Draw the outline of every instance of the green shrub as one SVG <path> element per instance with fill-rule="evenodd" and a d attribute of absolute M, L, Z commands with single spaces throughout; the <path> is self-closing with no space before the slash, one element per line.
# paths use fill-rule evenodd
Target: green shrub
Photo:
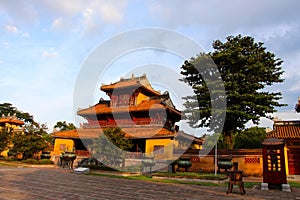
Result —
<path fill-rule="evenodd" d="M 49 159 L 42 159 L 38 161 L 38 164 L 54 164 L 52 163 L 54 162 Z"/>
<path fill-rule="evenodd" d="M 19 159 L 13 158 L 9 158 L 1 157 L 0 160 L 9 162 L 12 161 L 17 161 Z"/>
<path fill-rule="evenodd" d="M 23 163 L 32 164 L 38 164 L 38 160 L 30 158 L 31 159 L 22 160 Z"/>

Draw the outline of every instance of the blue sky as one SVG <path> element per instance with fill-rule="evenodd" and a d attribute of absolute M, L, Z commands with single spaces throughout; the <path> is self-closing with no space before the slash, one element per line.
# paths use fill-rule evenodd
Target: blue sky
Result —
<path fill-rule="evenodd" d="M 272 88 L 277 91 L 281 91 L 283 95 L 282 103 L 288 103 L 287 107 L 279 109 L 279 117 L 287 119 L 300 117 L 294 111 L 294 106 L 300 93 L 300 71 L 298 66 L 300 62 L 300 16 L 299 12 L 300 2 L 296 0 L 281 1 L 277 0 L 270 1 L 264 0 L 242 1 L 235 0 L 187 1 L 172 0 L 160 1 L 151 0 L 147 1 L 134 0 L 130 1 L 119 1 L 49 0 L 35 0 L 29 1 L 7 0 L 0 0 L 0 67 L 1 71 L 0 84 L 0 102 L 9 102 L 21 110 L 33 114 L 36 121 L 47 124 L 51 132 L 55 122 L 60 121 L 74 122 L 73 99 L 73 93 L 77 77 L 85 60 L 95 48 L 116 35 L 129 30 L 147 27 L 155 27 L 173 30 L 190 38 L 203 47 L 205 51 L 211 51 L 211 43 L 217 39 L 224 41 L 226 36 L 239 34 L 252 36 L 257 41 L 264 42 L 268 50 L 284 61 L 283 66 L 285 82 Z M 161 64 L 173 67 L 174 71 L 179 71 L 182 60 L 165 52 L 153 51 L 148 50 L 134 53 L 123 57 L 113 63 L 104 78 L 98 81 L 98 85 L 95 85 L 95 104 L 102 94 L 98 89 L 102 82 L 108 83 L 116 81 L 122 76 L 129 76 L 133 68 L 142 65 Z M 268 121 L 264 122 L 270 127 L 272 123 Z"/>

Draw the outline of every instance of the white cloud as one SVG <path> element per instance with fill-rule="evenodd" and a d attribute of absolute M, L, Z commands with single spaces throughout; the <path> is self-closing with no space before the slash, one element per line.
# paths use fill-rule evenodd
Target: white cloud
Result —
<path fill-rule="evenodd" d="M 105 23 L 119 23 L 123 21 L 124 13 L 124 8 L 125 6 L 124 1 L 121 1 L 117 3 L 119 4 L 115 4 L 109 3 L 107 2 L 100 5 L 99 4 L 99 8 L 100 14 L 102 18 Z"/>
<path fill-rule="evenodd" d="M 57 18 L 55 19 L 54 19 L 51 25 L 51 28 L 54 29 L 61 29 L 63 26 L 63 22 L 62 18 Z"/>
<path fill-rule="evenodd" d="M 282 38 L 286 36 L 290 33 L 295 31 L 299 28 L 297 23 L 292 22 L 294 23 L 285 23 L 274 25 L 269 25 L 259 26 L 252 30 L 255 34 L 259 40 L 268 41 L 275 38 Z"/>
<path fill-rule="evenodd" d="M 295 0 L 292 0 L 288 3 L 278 0 L 273 0 L 271 4 L 268 0 L 256 0 L 250 1 L 228 0 L 229 1 L 212 0 L 207 2 L 190 0 L 183 3 L 179 0 L 166 0 L 164 1 L 148 1 L 148 7 L 152 15 L 168 26 L 175 27 L 186 25 L 196 25 L 219 26 L 225 28 L 233 28 L 237 26 L 255 26 L 268 23 L 279 24 L 283 21 L 289 20 L 293 21 L 297 21 L 297 15 L 300 2 Z"/>
<path fill-rule="evenodd" d="M 16 26 L 9 24 L 8 23 L 5 27 L 5 30 L 10 33 L 15 33 L 15 34 L 19 32 L 18 28 Z"/>
<path fill-rule="evenodd" d="M 22 32 L 22 37 L 27 38 L 31 35 L 27 32 Z"/>
<path fill-rule="evenodd" d="M 48 50 L 44 50 L 42 53 L 42 58 L 44 59 L 48 59 L 46 58 L 51 59 L 52 59 L 56 57 L 57 57 L 57 52 L 52 48 Z"/>

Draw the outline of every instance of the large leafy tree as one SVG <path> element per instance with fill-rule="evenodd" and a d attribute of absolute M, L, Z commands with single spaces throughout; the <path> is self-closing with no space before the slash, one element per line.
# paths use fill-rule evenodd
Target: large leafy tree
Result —
<path fill-rule="evenodd" d="M 186 102 L 185 104 L 186 108 L 185 112 L 191 126 L 196 127 L 208 127 L 211 122 L 213 114 L 218 111 L 211 109 L 212 102 L 226 100 L 227 105 L 225 122 L 222 131 L 224 142 L 227 148 L 233 148 L 233 143 L 232 136 L 240 130 L 244 129 L 247 122 L 252 120 L 256 125 L 259 121 L 260 117 L 268 117 L 268 114 L 275 112 L 277 107 L 285 106 L 278 101 L 282 98 L 280 92 L 274 92 L 268 91 L 268 87 L 274 84 L 283 82 L 281 76 L 283 73 L 281 66 L 283 61 L 267 50 L 261 42 L 255 42 L 253 37 L 237 35 L 239 36 L 229 36 L 224 43 L 217 39 L 213 44 L 214 52 L 202 53 L 197 56 L 192 58 L 184 63 L 181 68 L 181 73 L 184 77 L 184 81 L 193 87 L 196 96 L 189 96 L 185 98 Z M 209 57 L 212 59 L 223 81 L 225 89 L 226 97 L 216 95 L 216 91 L 210 91 L 208 85 L 214 85 L 213 81 L 206 83 L 204 77 L 208 75 L 216 74 L 215 70 L 208 61 Z"/>
<path fill-rule="evenodd" d="M 92 146 L 93 152 L 93 156 L 100 160 L 102 163 L 111 167 L 118 168 L 122 167 L 124 157 L 127 149 L 128 151 L 133 145 L 132 141 L 126 138 L 125 137 L 125 133 L 119 128 L 109 128 L 102 130 L 104 134 L 100 135 L 98 139 L 95 140 Z"/>

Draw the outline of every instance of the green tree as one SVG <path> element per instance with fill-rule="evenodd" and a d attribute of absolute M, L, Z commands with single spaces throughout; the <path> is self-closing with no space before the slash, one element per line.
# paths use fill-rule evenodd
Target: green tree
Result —
<path fill-rule="evenodd" d="M 71 130 L 76 129 L 76 126 L 72 123 L 67 123 L 66 121 L 60 122 L 62 121 L 58 121 L 54 126 L 55 129 L 59 129 L 59 131 Z"/>
<path fill-rule="evenodd" d="M 235 140 L 234 148 L 237 149 L 257 149 L 262 148 L 261 142 L 262 143 L 266 137 L 266 132 L 265 128 L 261 128 L 256 126 L 257 127 L 252 127 L 244 130 L 240 133 L 236 135 L 234 140 Z"/>
<path fill-rule="evenodd" d="M 12 137 L 11 141 L 13 145 L 10 148 L 10 153 L 14 155 L 21 154 L 23 155 L 23 159 L 31 158 L 37 153 L 47 147 L 48 147 L 49 143 L 47 142 L 43 136 L 48 133 L 46 131 L 46 126 L 37 124 L 37 125 L 30 124 L 26 124 L 23 131 L 15 132 L 14 133 Z"/>
<path fill-rule="evenodd" d="M 122 167 L 123 161 L 123 159 L 125 155 L 125 151 L 130 149 L 133 145 L 132 141 L 126 138 L 125 137 L 125 133 L 120 130 L 122 129 L 118 128 L 109 128 L 102 130 L 104 134 L 100 135 L 98 139 L 94 140 L 94 142 L 92 146 L 93 153 L 96 158 L 104 164 L 109 166 L 112 167 L 118 168 Z"/>
<path fill-rule="evenodd" d="M 233 148 L 233 135 L 239 131 L 245 128 L 245 124 L 250 120 L 256 125 L 259 121 L 260 117 L 268 117 L 268 114 L 276 112 L 275 107 L 285 106 L 278 101 L 282 98 L 280 92 L 272 92 L 268 91 L 268 87 L 274 84 L 283 82 L 281 76 L 283 73 L 281 66 L 283 61 L 267 50 L 261 42 L 255 42 L 253 37 L 237 35 L 239 36 L 231 36 L 227 37 L 227 41 L 224 43 L 217 39 L 213 44 L 214 52 L 206 53 L 202 53 L 197 56 L 192 58 L 184 63 L 181 68 L 181 73 L 184 77 L 183 81 L 187 82 L 194 90 L 196 96 L 189 96 L 185 98 L 186 102 L 185 104 L 186 110 L 184 111 L 192 127 L 208 127 L 211 122 L 212 116 L 215 112 L 219 112 L 211 109 L 212 102 L 226 100 L 227 105 L 225 122 L 222 131 L 224 142 L 227 148 Z M 209 61 L 209 56 L 213 60 L 222 79 L 224 84 L 226 96 L 218 96 L 217 91 L 210 91 L 208 85 L 214 85 L 213 81 L 206 83 L 204 77 L 216 74 Z"/>
<path fill-rule="evenodd" d="M 5 115 L 3 116 L 13 115 L 15 114 L 18 119 L 22 120 L 27 123 L 35 123 L 33 119 L 33 116 L 26 112 L 23 112 L 19 110 L 11 104 L 9 103 L 4 103 L 0 104 L 0 116 Z"/>

